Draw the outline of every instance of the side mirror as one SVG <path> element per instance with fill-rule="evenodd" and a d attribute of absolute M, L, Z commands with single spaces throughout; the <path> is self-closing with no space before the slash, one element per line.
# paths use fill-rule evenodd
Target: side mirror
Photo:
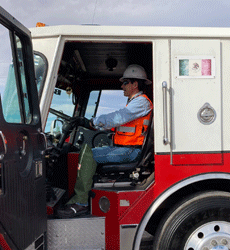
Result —
<path fill-rule="evenodd" d="M 55 135 L 59 133 L 62 133 L 62 127 L 64 122 L 62 122 L 64 121 L 60 119 L 56 119 L 52 121 L 50 129 L 50 133 L 51 135 Z"/>

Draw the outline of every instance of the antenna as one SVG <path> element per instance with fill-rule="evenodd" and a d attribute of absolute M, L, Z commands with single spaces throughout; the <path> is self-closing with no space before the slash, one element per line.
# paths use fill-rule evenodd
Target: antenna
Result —
<path fill-rule="evenodd" d="M 95 6 L 93 15 L 92 24 L 94 24 L 94 20 L 96 9 L 97 4 L 97 0 L 95 0 Z"/>

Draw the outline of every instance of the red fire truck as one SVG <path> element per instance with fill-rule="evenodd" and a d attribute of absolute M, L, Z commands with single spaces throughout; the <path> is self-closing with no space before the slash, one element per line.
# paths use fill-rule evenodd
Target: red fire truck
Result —
<path fill-rule="evenodd" d="M 9 29 L 13 53 L 13 62 L 9 61 L 10 68 L 3 93 L 0 111 L 1 118 L 1 185 L 0 244 L 3 249 L 95 249 L 120 250 L 130 249 L 199 250 L 230 249 L 230 171 L 229 166 L 230 136 L 228 129 L 230 122 L 228 96 L 230 89 L 229 81 L 230 29 L 224 28 L 137 27 L 77 26 L 48 26 L 32 28 L 31 32 L 34 55 L 35 73 L 32 65 L 31 46 L 28 32 L 16 25 L 16 21 L 3 12 L 1 19 L 5 25 L 4 29 Z M 55 209 L 67 201 L 74 193 L 79 153 L 85 143 L 92 147 L 104 147 L 112 144 L 111 131 L 94 131 L 76 125 L 63 133 L 62 128 L 68 124 L 71 117 L 80 116 L 88 119 L 124 107 L 127 101 L 123 95 L 119 79 L 129 64 L 138 64 L 144 67 L 152 84 L 147 86 L 146 93 L 154 105 L 152 121 L 142 149 L 142 159 L 132 164 L 104 165 L 96 172 L 92 189 L 90 193 L 90 215 L 68 219 L 60 219 L 56 217 Z M 45 137 L 47 141 L 47 149 L 45 152 Z M 56 155 L 51 152 L 58 147 Z M 40 106 L 41 122 L 38 106 L 38 102 Z"/>

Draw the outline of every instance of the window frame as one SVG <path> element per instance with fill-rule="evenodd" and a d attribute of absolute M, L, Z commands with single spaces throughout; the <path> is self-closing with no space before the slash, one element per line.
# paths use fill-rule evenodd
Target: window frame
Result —
<path fill-rule="evenodd" d="M 21 121 L 20 123 L 27 125 L 33 124 L 37 126 L 38 122 L 40 127 L 40 111 L 38 105 L 37 98 L 33 98 L 37 92 L 37 87 L 35 89 L 33 84 L 29 84 L 33 81 L 35 81 L 35 76 L 34 65 L 31 65 L 30 60 L 34 61 L 33 58 L 30 58 L 30 55 L 35 56 L 31 52 L 32 45 L 30 37 L 28 36 L 25 37 L 21 32 L 18 32 L 7 25 L 6 26 L 4 22 L 0 24 L 7 29 L 9 34 L 11 52 L 12 54 L 12 58 L 14 69 L 15 79 L 15 83 L 17 87 L 17 91 Z M 22 48 L 21 49 L 23 60 L 25 79 L 26 88 L 28 95 L 28 103 L 30 115 L 31 117 L 30 122 L 26 122 L 26 114 L 22 84 L 20 69 L 20 64 L 17 51 L 17 44 L 16 37 L 20 40 Z M 18 122 L 13 123 L 5 121 L 8 123 L 17 124 Z"/>
<path fill-rule="evenodd" d="M 18 59 L 17 47 L 16 36 L 15 32 L 11 31 L 9 31 L 10 38 L 11 44 L 12 57 L 13 61 L 14 71 L 18 97 L 19 107 L 21 119 L 21 123 L 26 124 L 26 118 L 25 105 L 23 95 L 22 81 L 20 72 L 19 57 Z M 21 42 L 22 46 L 22 55 L 23 53 L 23 46 L 22 42 Z M 23 56 L 23 63 L 24 61 L 24 54 Z M 21 38 L 18 36 L 18 37 L 20 40 L 21 41 Z M 26 84 L 26 89 L 27 87 L 27 82 Z M 28 89 L 27 90 L 28 92 Z M 30 107 L 29 108 L 30 110 Z"/>

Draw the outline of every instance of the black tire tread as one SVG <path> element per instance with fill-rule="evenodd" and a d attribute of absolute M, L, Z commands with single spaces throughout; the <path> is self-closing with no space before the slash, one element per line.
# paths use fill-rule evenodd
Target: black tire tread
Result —
<path fill-rule="evenodd" d="M 156 250 L 164 249 L 165 250 L 183 249 L 183 243 L 185 243 L 185 238 L 188 237 L 189 231 L 209 221 L 216 220 L 221 220 L 230 221 L 230 193 L 226 192 L 218 191 L 205 191 L 207 192 L 196 193 L 191 196 L 187 197 L 169 211 L 166 215 L 162 220 L 159 227 L 156 233 L 153 249 Z M 178 243 L 174 244 L 177 240 L 174 238 L 178 238 Z"/>

